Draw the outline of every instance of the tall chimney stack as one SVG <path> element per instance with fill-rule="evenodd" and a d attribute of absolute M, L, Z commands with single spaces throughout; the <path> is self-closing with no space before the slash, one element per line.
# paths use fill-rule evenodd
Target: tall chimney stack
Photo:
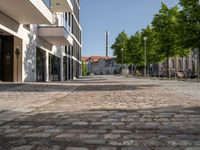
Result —
<path fill-rule="evenodd" d="M 108 57 L 109 44 L 109 33 L 107 29 L 106 31 L 106 57 Z"/>

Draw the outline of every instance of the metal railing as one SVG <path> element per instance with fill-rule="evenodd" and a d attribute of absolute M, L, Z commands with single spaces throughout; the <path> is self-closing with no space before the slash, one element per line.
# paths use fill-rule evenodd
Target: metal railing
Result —
<path fill-rule="evenodd" d="M 72 32 L 72 28 L 70 27 L 68 22 L 65 18 L 63 14 L 53 14 L 53 24 L 52 25 L 44 24 L 40 24 L 39 27 L 64 27 L 67 31 L 71 33 Z"/>

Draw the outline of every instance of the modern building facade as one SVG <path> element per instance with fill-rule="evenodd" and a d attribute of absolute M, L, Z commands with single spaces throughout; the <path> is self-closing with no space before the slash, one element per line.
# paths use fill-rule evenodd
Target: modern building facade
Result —
<path fill-rule="evenodd" d="M 0 81 L 13 82 L 23 82 L 46 81 L 63 81 L 73 79 L 79 77 L 81 74 L 81 51 L 82 47 L 81 42 L 81 34 L 82 30 L 80 24 L 80 19 L 79 15 L 80 11 L 80 0 L 14 0 L 2 0 L 0 3 Z"/>

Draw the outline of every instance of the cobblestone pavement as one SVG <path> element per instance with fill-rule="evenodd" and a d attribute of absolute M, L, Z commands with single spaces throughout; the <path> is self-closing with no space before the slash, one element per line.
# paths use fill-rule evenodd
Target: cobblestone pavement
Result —
<path fill-rule="evenodd" d="M 46 83 L 12 84 L 0 83 L 0 150 L 200 150 L 200 101 L 199 94 L 200 84 L 180 81 L 164 81 L 127 78 L 102 76 L 103 77 L 92 77 L 64 83 Z"/>

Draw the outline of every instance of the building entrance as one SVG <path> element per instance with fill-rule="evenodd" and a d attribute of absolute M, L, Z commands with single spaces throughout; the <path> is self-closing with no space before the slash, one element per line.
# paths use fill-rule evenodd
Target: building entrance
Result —
<path fill-rule="evenodd" d="M 37 48 L 36 53 L 36 81 L 40 82 L 44 82 L 45 80 L 45 55 L 43 51 L 41 49 Z"/>
<path fill-rule="evenodd" d="M 50 80 L 53 81 L 60 81 L 60 68 L 61 70 L 60 66 L 61 62 L 60 58 L 59 58 L 55 56 L 50 54 L 49 57 L 49 70 Z"/>
<path fill-rule="evenodd" d="M 67 63 L 68 65 L 67 58 L 68 57 L 63 57 L 63 80 L 66 81 L 68 80 L 68 73 L 67 75 L 68 72 L 67 67 L 68 67 Z"/>
<path fill-rule="evenodd" d="M 0 35 L 0 81 L 9 82 L 21 82 L 22 80 L 22 44 L 22 40 L 18 38 L 11 35 Z"/>

